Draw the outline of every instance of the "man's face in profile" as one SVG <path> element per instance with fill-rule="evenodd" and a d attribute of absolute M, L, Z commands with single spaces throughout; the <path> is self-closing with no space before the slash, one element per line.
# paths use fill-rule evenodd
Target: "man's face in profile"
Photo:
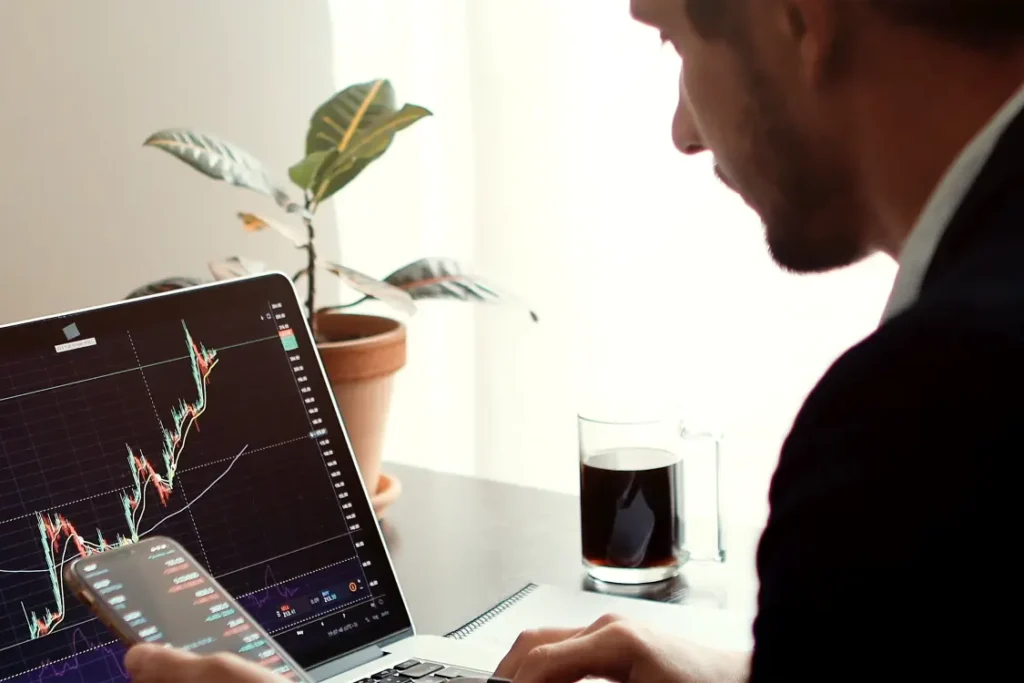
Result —
<path fill-rule="evenodd" d="M 772 257 L 783 267 L 796 272 L 822 271 L 854 263 L 868 253 L 855 185 L 840 153 L 833 126 L 819 111 L 821 81 L 805 77 L 800 19 L 791 11 L 801 3 L 782 0 L 631 0 L 633 17 L 659 30 L 663 39 L 674 47 L 682 59 L 679 83 L 679 101 L 673 124 L 673 141 L 680 151 L 690 154 L 709 150 L 715 155 L 716 173 L 762 217 Z"/>

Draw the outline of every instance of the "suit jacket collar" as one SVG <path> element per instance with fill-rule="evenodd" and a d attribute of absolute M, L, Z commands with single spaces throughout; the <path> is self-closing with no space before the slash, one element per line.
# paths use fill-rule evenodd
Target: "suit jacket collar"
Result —
<path fill-rule="evenodd" d="M 990 118 L 953 160 L 926 202 L 913 228 L 902 246 L 899 256 L 899 269 L 883 314 L 883 323 L 913 305 L 924 289 L 925 281 L 941 241 L 955 219 L 958 209 L 964 205 L 972 188 L 977 184 L 986 166 L 992 159 L 1001 138 L 1024 110 L 1024 85 Z"/>
<path fill-rule="evenodd" d="M 984 167 L 958 207 L 937 246 L 922 283 L 922 292 L 956 264 L 958 260 L 969 247 L 997 227 L 992 219 L 994 215 L 1006 202 L 1020 192 L 1024 182 L 1024 112 L 1019 112 L 1003 132 Z"/>

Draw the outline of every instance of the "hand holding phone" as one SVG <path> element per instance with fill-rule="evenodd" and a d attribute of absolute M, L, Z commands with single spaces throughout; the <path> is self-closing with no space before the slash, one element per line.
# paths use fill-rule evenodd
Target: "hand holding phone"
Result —
<path fill-rule="evenodd" d="M 150 644 L 141 644 L 131 647 L 125 659 L 126 669 L 133 683 L 166 683 L 170 681 L 187 681 L 191 683 L 281 683 L 282 679 L 265 668 L 231 655 L 200 655 L 182 650 Z"/>
<path fill-rule="evenodd" d="M 166 537 L 154 537 L 97 554 L 79 558 L 64 566 L 65 582 L 90 610 L 127 645 L 150 644 L 179 647 L 182 651 L 155 658 L 146 647 L 129 656 L 140 666 L 166 660 L 184 665 L 225 667 L 224 659 L 199 659 L 195 654 L 232 653 L 245 661 L 230 662 L 231 671 L 250 678 L 238 678 L 238 682 L 262 680 L 250 677 L 258 673 L 277 674 L 289 680 L 312 683 L 302 670 L 187 551 L 176 542 Z M 201 683 L 204 679 L 185 676 L 180 680 L 195 680 Z M 169 680 L 164 671 L 164 675 L 157 680 Z"/>

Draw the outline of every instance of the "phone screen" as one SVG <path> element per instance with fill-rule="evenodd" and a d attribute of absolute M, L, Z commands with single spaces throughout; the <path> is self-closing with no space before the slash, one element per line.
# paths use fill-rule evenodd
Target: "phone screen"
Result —
<path fill-rule="evenodd" d="M 290 659 L 262 629 L 186 551 L 167 539 L 153 539 L 75 561 L 73 568 L 77 581 L 91 599 L 100 603 L 99 610 L 107 619 L 119 621 L 114 625 L 133 642 L 162 643 L 197 653 L 232 652 L 275 673 L 295 681 L 309 681 Z"/>

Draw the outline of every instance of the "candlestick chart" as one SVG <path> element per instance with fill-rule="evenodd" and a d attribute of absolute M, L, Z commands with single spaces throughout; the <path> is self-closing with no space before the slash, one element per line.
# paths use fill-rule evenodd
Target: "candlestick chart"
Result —
<path fill-rule="evenodd" d="M 174 489 L 175 475 L 191 429 L 198 429 L 198 420 L 206 410 L 209 377 L 217 363 L 216 352 L 207 349 L 192 338 L 186 326 L 184 331 L 196 396 L 190 400 L 181 399 L 171 410 L 171 426 L 162 428 L 162 472 L 141 452 L 134 451 L 131 445 L 127 445 L 127 467 L 132 477 L 132 487 L 120 494 L 125 520 L 126 533 L 118 533 L 112 542 L 107 541 L 102 531 L 97 529 L 93 541 L 80 533 L 72 521 L 59 512 L 36 512 L 36 518 L 42 551 L 53 592 L 53 605 L 49 606 L 38 617 L 36 611 L 28 612 L 23 603 L 30 638 L 34 639 L 50 633 L 61 624 L 65 615 L 65 594 L 61 569 L 68 560 L 68 551 L 73 547 L 73 555 L 84 557 L 140 540 L 141 528 L 146 512 L 148 492 L 153 490 L 160 506 L 166 507 Z"/>
<path fill-rule="evenodd" d="M 76 360 L 48 357 L 43 367 L 32 358 L 0 364 L 0 478 L 2 490 L 0 506 L 0 681 L 11 681 L 19 671 L 29 672 L 28 680 L 46 680 L 69 673 L 91 672 L 85 680 L 119 680 L 121 667 L 110 668 L 120 655 L 110 636 L 65 589 L 62 572 L 68 562 L 143 540 L 150 533 L 171 533 L 193 548 L 202 547 L 191 510 L 246 451 L 223 439 L 205 446 L 198 439 L 211 405 L 210 384 L 221 366 L 218 351 L 203 344 L 185 322 L 164 330 L 148 360 L 141 360 L 130 332 L 124 332 L 104 350 Z M 192 478 L 197 484 L 186 499 L 181 477 L 197 453 L 209 461 L 211 455 L 228 454 Z M 98 668 L 111 674 L 97 679 L 93 674 Z"/>
<path fill-rule="evenodd" d="M 371 513 L 309 335 L 295 335 L 288 321 L 303 316 L 291 292 L 284 288 L 276 298 L 240 286 L 202 295 L 174 295 L 168 303 L 115 308 L 75 317 L 77 338 L 67 346 L 66 320 L 24 324 L 23 332 L 0 331 L 0 683 L 124 683 L 123 648 L 62 583 L 66 564 L 164 534 L 176 540 L 297 658 L 318 656 L 331 633 L 359 633 L 372 640 L 400 623 L 399 611 L 376 603 L 397 590 Z M 375 618 L 358 610 L 391 610 L 393 622 Z"/>

